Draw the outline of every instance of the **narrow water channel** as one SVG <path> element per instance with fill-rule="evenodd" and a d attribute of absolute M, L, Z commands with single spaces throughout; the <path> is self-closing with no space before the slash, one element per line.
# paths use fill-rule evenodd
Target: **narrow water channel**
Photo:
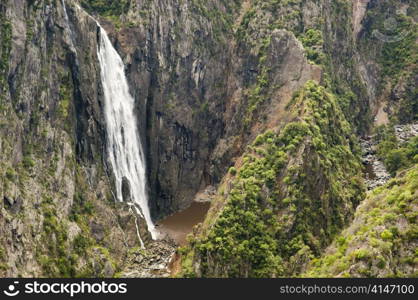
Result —
<path fill-rule="evenodd" d="M 186 242 L 186 238 L 189 233 L 191 233 L 194 226 L 204 221 L 204 219 L 210 207 L 210 203 L 207 202 L 203 203 L 197 202 L 193 202 L 191 206 L 185 210 L 174 214 L 159 222 L 158 225 L 158 230 L 164 234 L 166 234 L 176 242 L 179 246 L 183 246 Z"/>

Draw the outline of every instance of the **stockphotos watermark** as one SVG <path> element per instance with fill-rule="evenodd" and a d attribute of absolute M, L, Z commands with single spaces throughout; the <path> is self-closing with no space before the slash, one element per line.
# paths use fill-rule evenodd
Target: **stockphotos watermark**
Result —
<path fill-rule="evenodd" d="M 386 43 L 394 43 L 399 42 L 407 37 L 410 31 L 405 30 L 399 31 L 401 25 L 398 20 L 407 15 L 405 9 L 398 9 L 395 14 L 385 19 L 383 23 L 383 28 L 373 30 L 372 35 L 376 38 Z"/>
<path fill-rule="evenodd" d="M 67 295 L 71 297 L 78 295 L 108 294 L 125 294 L 128 292 L 127 283 L 108 283 L 104 282 L 92 283 L 82 281 L 77 283 L 47 283 L 43 282 L 41 283 L 35 280 L 36 281 L 24 283 L 20 286 L 19 281 L 15 281 L 6 288 L 3 292 L 7 297 L 14 297 L 20 294 L 31 295 L 47 295 L 54 294 Z"/>

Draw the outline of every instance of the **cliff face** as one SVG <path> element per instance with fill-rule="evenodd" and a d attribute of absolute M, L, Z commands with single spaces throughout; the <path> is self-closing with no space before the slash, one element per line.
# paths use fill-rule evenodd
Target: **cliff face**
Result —
<path fill-rule="evenodd" d="M 97 50 L 97 24 L 86 14 L 74 6 L 68 7 L 67 15 L 61 2 L 57 1 L 50 5 L 47 1 L 4 1 L 0 4 L 1 22 L 1 81 L 0 152 L 1 244 L 2 276 L 73 276 L 82 274 L 88 276 L 112 276 L 129 248 L 137 245 L 138 241 L 135 226 L 136 216 L 121 204 L 114 204 L 103 158 L 103 119 L 101 109 L 101 91 L 96 54 Z M 143 238 L 147 236 L 146 230 L 142 228 Z M 112 259 L 108 253 L 114 253 Z"/>
<path fill-rule="evenodd" d="M 248 4 L 214 1 L 208 3 L 167 1 L 146 3 L 139 1 L 131 1 L 128 9 L 120 20 L 131 25 L 121 28 L 103 11 L 101 19 L 112 36 L 117 47 L 123 55 L 132 86 L 140 87 L 135 90 L 143 135 L 147 135 L 146 147 L 148 158 L 150 191 L 154 216 L 158 218 L 189 205 L 196 193 L 212 185 L 217 185 L 236 158 L 242 153 L 245 146 L 261 132 L 284 116 L 283 109 L 295 90 L 301 87 L 310 79 L 321 80 L 321 69 L 305 60 L 303 47 L 291 31 L 280 30 L 280 25 L 273 33 L 264 31 L 275 16 L 269 12 L 260 16 L 263 20 L 262 27 L 257 23 L 245 25 L 253 28 L 247 33 L 237 19 L 243 19 L 248 12 Z M 85 7 L 93 13 L 101 12 L 88 1 L 84 1 Z M 288 25 L 296 28 L 302 20 L 295 20 Z M 237 29 L 244 34 L 239 37 L 236 33 Z"/>
<path fill-rule="evenodd" d="M 231 9 L 218 4 L 209 4 L 204 8 L 195 2 L 163 1 L 143 2 L 132 2 L 126 18 L 133 28 L 126 28 L 114 33 L 117 46 L 123 54 L 132 86 L 139 86 L 134 92 L 137 100 L 143 135 L 147 137 L 145 146 L 148 154 L 149 181 L 151 198 L 155 200 L 151 204 L 154 216 L 158 218 L 188 206 L 197 192 L 213 182 L 210 166 L 210 155 L 225 127 L 223 115 L 227 90 L 226 85 L 229 64 L 227 44 L 229 21 L 221 11 Z"/>
<path fill-rule="evenodd" d="M 356 140 L 347 138 L 354 133 L 365 134 L 375 125 L 413 121 L 416 117 L 416 44 L 416 5 L 409 2 L 384 4 L 378 1 L 314 1 L 301 1 L 297 3 L 247 3 L 246 11 L 235 34 L 237 41 L 244 40 L 249 54 L 263 44 L 262 40 L 251 45 L 251 33 L 263 37 L 266 51 L 258 62 L 259 71 L 254 84 L 255 89 L 239 97 L 249 102 L 241 102 L 241 116 L 249 116 L 251 120 L 244 119 L 243 126 L 247 132 L 261 133 L 223 180 L 206 221 L 196 229 L 189 246 L 182 250 L 182 276 L 248 277 L 299 276 L 307 267 L 311 259 L 317 256 L 341 229 L 350 224 L 354 211 L 363 198 L 362 179 L 357 176 L 363 172 L 357 157 L 359 153 Z M 269 58 L 278 32 L 276 26 L 284 33 L 295 36 L 303 47 L 300 56 L 295 45 L 290 48 L 297 62 L 308 62 L 315 65 L 318 71 L 305 72 L 308 79 L 314 79 L 332 95 L 326 96 L 321 91 L 289 82 L 278 85 L 270 84 L 281 75 L 286 78 L 298 78 L 303 85 L 304 76 L 296 77 L 286 65 L 275 65 Z M 293 111 L 292 107 L 298 103 L 310 103 L 314 99 L 314 110 L 304 109 Z M 287 90 L 288 97 L 273 97 L 276 90 Z M 278 57 L 286 59 L 285 48 L 281 43 Z M 405 267 L 401 274 L 408 276 L 415 268 Z M 337 110 L 328 112 L 333 103 L 329 98 L 335 99 Z M 405 248 L 414 248 L 407 239 Z M 251 122 L 255 112 L 257 124 Z M 381 273 L 375 273 L 370 276 L 386 276 Z M 351 128 L 344 124 L 345 119 L 351 124 Z M 329 131 L 338 127 L 342 132 Z M 294 126 L 298 129 L 289 130 L 287 126 Z M 396 12 L 397 16 L 391 17 L 390 12 Z M 282 108 L 281 112 L 271 107 Z M 347 183 L 342 187 L 338 187 L 342 182 Z M 264 69 L 262 62 L 268 61 Z M 343 136 L 348 140 L 337 140 Z M 351 276 L 361 276 L 352 272 Z M 272 127 L 273 133 L 266 130 Z M 250 114 L 242 113 L 246 109 Z"/>
<path fill-rule="evenodd" d="M 87 12 L 95 17 L 106 30 L 125 64 L 131 92 L 136 102 L 139 127 L 146 156 L 151 213 L 157 220 L 189 205 L 197 193 L 211 187 L 217 188 L 207 220 L 195 232 L 188 247 L 182 250 L 182 276 L 298 276 L 312 270 L 311 259 L 319 256 L 353 219 L 356 208 L 365 197 L 357 135 L 367 134 L 376 125 L 413 122 L 417 117 L 416 27 L 417 1 L 337 0 L 258 1 L 225 1 L 131 0 L 102 2 L 89 0 L 44 1 L 5 1 L 0 3 L 0 182 L 1 216 L 0 260 L 2 276 L 25 276 L 111 276 L 125 268 L 132 257 L 130 249 L 140 246 L 135 225 L 150 252 L 156 250 L 159 244 L 150 241 L 144 222 L 125 205 L 114 203 L 112 171 L 106 162 L 102 88 L 97 57 L 98 26 Z M 136 256 L 144 254 L 136 248 Z"/>
<path fill-rule="evenodd" d="M 373 113 L 376 117 L 374 121 L 376 125 L 383 125 L 391 121 L 397 123 L 409 123 L 416 120 L 417 112 L 417 62 L 417 14 L 418 4 L 412 1 L 368 1 L 367 13 L 363 20 L 363 26 L 357 37 L 358 50 L 360 55 L 362 79 L 367 83 L 369 94 L 373 96 L 372 109 Z"/>

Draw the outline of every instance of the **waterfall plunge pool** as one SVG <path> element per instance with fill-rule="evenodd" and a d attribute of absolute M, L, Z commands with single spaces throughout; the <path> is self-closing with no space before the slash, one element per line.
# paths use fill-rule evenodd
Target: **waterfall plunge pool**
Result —
<path fill-rule="evenodd" d="M 210 202 L 193 202 L 190 207 L 184 210 L 167 217 L 161 221 L 157 223 L 157 227 L 158 231 L 160 231 L 162 235 L 167 235 L 176 242 L 179 246 L 185 245 L 187 236 L 189 234 L 192 232 L 194 226 L 202 222 L 203 222 L 210 207 Z"/>

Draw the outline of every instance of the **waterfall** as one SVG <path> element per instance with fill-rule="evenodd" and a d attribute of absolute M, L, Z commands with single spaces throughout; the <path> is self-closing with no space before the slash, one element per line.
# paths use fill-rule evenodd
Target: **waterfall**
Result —
<path fill-rule="evenodd" d="M 137 126 L 137 120 L 134 111 L 134 99 L 130 94 L 128 85 L 124 70 L 124 63 L 111 43 L 104 29 L 99 26 L 100 28 L 100 43 L 98 51 L 98 56 L 101 69 L 101 77 L 104 93 L 104 111 L 107 133 L 107 151 L 108 157 L 113 169 L 116 181 L 116 196 L 120 202 L 124 201 L 123 197 L 127 190 L 125 187 L 128 186 L 129 195 L 131 204 L 142 216 L 146 221 L 149 231 L 155 240 L 157 237 L 157 232 L 151 218 L 148 203 L 146 188 L 146 177 L 144 156 Z"/>

